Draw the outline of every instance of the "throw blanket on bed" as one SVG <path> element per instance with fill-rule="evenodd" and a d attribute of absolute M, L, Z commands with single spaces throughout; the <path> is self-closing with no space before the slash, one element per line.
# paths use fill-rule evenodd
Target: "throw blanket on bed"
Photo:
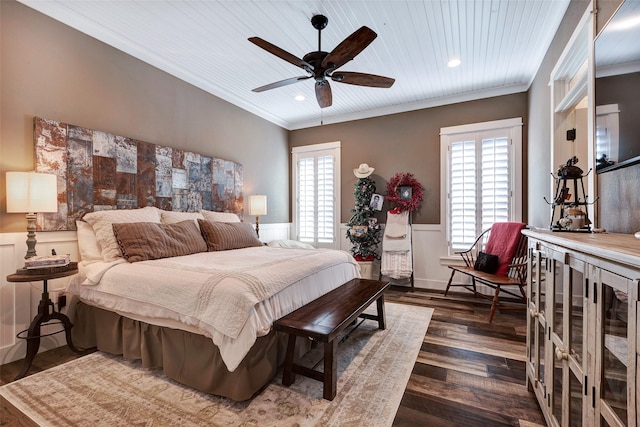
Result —
<path fill-rule="evenodd" d="M 81 267 L 80 276 L 84 278 L 82 289 L 70 291 L 78 294 L 83 300 L 120 313 L 131 313 L 137 316 L 162 317 L 193 326 L 213 337 L 215 345 L 243 341 L 243 350 L 221 348 L 221 354 L 230 372 L 235 368 L 255 339 L 254 325 L 245 325 L 259 303 L 271 297 L 295 282 L 337 265 L 348 265 L 353 274 L 348 276 L 345 281 L 357 276 L 358 265 L 350 254 L 345 251 L 272 248 L 268 247 L 255 247 L 228 251 L 206 252 L 178 257 L 132 263 L 118 261 L 110 263 L 98 262 Z"/>

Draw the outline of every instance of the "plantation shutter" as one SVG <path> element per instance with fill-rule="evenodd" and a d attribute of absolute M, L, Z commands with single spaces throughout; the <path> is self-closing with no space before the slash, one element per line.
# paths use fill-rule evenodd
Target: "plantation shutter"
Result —
<path fill-rule="evenodd" d="M 299 241 L 313 244 L 318 247 L 335 247 L 336 242 L 337 226 L 337 156 L 339 152 L 335 149 L 323 149 L 294 153 L 296 168 L 295 186 L 296 198 L 296 234 Z"/>
<path fill-rule="evenodd" d="M 509 137 L 502 135 L 496 136 L 490 132 L 456 135 L 450 144 L 450 173 L 449 182 L 450 188 L 449 201 L 451 246 L 454 250 L 467 249 L 472 245 L 478 235 L 496 222 L 510 221 L 510 148 Z"/>
<path fill-rule="evenodd" d="M 334 214 L 334 160 L 333 156 L 319 156 L 317 159 L 317 186 L 318 190 L 317 209 L 318 212 L 317 217 L 317 241 L 321 243 L 330 243 L 334 241 L 334 225 L 335 221 Z"/>
<path fill-rule="evenodd" d="M 451 143 L 451 175 L 450 180 L 451 190 L 450 194 L 451 216 L 451 240 L 453 248 L 468 248 L 470 240 L 473 244 L 476 234 L 476 210 L 477 206 L 476 199 L 476 144 L 474 140 L 463 140 Z"/>

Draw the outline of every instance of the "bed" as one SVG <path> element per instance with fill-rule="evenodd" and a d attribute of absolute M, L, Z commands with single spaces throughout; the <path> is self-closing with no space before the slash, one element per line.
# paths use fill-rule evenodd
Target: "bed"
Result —
<path fill-rule="evenodd" d="M 192 213 L 172 212 L 148 207 L 140 209 L 91 212 L 77 223 L 80 254 L 79 273 L 69 284 L 67 292 L 73 296 L 69 314 L 74 324 L 73 337 L 76 346 L 91 347 L 130 359 L 139 359 L 146 368 L 161 368 L 168 377 L 197 389 L 236 400 L 247 400 L 269 382 L 283 359 L 285 340 L 271 329 L 274 321 L 359 275 L 359 267 L 351 255 L 343 251 L 289 247 L 281 242 L 273 246 L 264 245 L 257 238 L 250 224 L 240 222 L 236 215 L 205 211 Z"/>

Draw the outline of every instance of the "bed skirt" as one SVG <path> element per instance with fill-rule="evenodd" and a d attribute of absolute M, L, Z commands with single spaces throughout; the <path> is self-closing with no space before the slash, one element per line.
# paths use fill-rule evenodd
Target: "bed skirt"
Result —
<path fill-rule="evenodd" d="M 146 368 L 162 368 L 166 376 L 178 382 L 202 391 L 240 401 L 249 399 L 273 378 L 283 357 L 286 346 L 286 335 L 272 331 L 267 335 L 259 338 L 238 367 L 232 372 L 228 371 L 220 355 L 219 351 L 210 338 L 190 332 L 158 326 L 130 319 L 113 312 L 78 302 L 73 317 L 72 337 L 75 345 L 81 348 L 97 347 L 98 350 L 115 355 L 121 355 L 126 359 L 142 361 L 142 366 Z"/>

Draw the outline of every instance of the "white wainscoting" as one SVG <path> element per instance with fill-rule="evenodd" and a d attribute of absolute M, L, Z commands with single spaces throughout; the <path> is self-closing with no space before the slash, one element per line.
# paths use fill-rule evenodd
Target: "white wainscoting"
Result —
<path fill-rule="evenodd" d="M 289 239 L 291 227 L 291 223 L 272 223 L 268 224 L 259 224 L 259 237 L 262 242 L 267 243 L 273 240 Z M 255 229 L 255 223 L 254 226 Z"/>
<path fill-rule="evenodd" d="M 414 275 L 414 286 L 420 288 L 440 290 L 445 290 L 450 275 L 450 271 L 445 264 L 441 263 L 441 259 L 446 257 L 447 251 L 446 236 L 443 227 L 438 224 L 412 224 L 412 244 Z M 347 237 L 347 228 L 346 224 L 341 224 L 340 230 L 341 236 L 340 245 L 340 249 L 347 251 L 351 251 L 351 244 Z M 374 268 L 374 277 L 378 276 L 380 267 L 379 262 L 376 262 Z"/>
<path fill-rule="evenodd" d="M 18 333 L 28 328 L 31 321 L 36 314 L 42 291 L 42 281 L 18 283 L 6 281 L 6 276 L 14 273 L 24 265 L 24 256 L 27 250 L 25 233 L 6 233 L 0 234 L 0 305 L 1 318 L 0 327 L 0 364 L 6 363 L 24 358 L 26 351 L 26 341 L 15 337 Z M 66 231 L 62 232 L 38 232 L 36 250 L 39 256 L 49 254 L 53 248 L 59 254 L 70 254 L 73 261 L 78 260 L 77 236 L 75 231 Z M 64 333 L 41 338 L 40 351 L 55 348 L 65 343 Z M 48 286 L 52 300 L 56 303 L 55 291 L 65 288 L 70 278 L 62 278 L 49 281 Z M 41 330 L 44 335 L 62 328 L 58 325 L 44 326 Z"/>

